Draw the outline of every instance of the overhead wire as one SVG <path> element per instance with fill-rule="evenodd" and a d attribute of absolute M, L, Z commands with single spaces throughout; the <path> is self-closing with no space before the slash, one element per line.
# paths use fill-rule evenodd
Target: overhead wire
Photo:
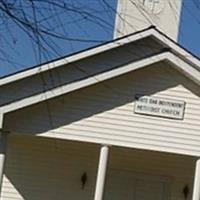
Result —
<path fill-rule="evenodd" d="M 80 67 L 76 66 L 77 69 L 81 71 L 87 75 L 89 74 L 87 74 L 88 72 L 82 70 Z M 137 54 L 137 52 L 128 52 L 131 54 L 129 55 L 133 54 Z M 154 47 L 150 46 L 148 47 L 152 48 Z M 122 44 L 118 43 L 119 46 Z M 147 45 L 145 44 L 145 46 L 149 46 Z M 55 53 L 58 54 L 59 56 L 59 53 Z M 112 10 L 114 10 L 113 7 Z M 118 15 L 120 15 L 119 12 Z M 56 51 L 55 48 L 54 51 Z M 143 53 L 145 52 L 140 52 Z M 107 5 L 107 4 L 106 3 L 106 5 Z M 110 6 L 109 5 L 109 7 L 110 7 Z M 139 49 L 138 50 L 139 52 Z M 67 63 L 67 62 L 66 61 L 66 63 Z M 51 70 L 50 69 L 50 71 L 51 71 Z M 97 81 L 98 81 L 98 80 L 97 79 Z"/>
<path fill-rule="evenodd" d="M 106 3 L 106 5 L 107 5 L 107 4 Z M 110 7 L 110 6 L 109 5 L 109 7 Z M 112 8 L 112 10 L 113 10 L 113 9 Z"/>

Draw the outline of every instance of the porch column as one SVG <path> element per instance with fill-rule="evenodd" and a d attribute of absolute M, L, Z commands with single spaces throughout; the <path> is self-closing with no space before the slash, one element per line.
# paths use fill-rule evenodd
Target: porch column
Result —
<path fill-rule="evenodd" d="M 196 161 L 196 165 L 195 174 L 194 181 L 193 192 L 193 196 L 192 200 L 199 200 L 200 198 L 200 159 Z"/>
<path fill-rule="evenodd" d="M 108 159 L 109 151 L 109 147 L 105 145 L 101 147 L 100 155 L 99 160 L 98 170 L 96 184 L 94 200 L 103 200 L 104 188 L 105 184 L 106 172 Z"/>
<path fill-rule="evenodd" d="M 0 132 L 0 190 L 1 192 L 2 181 L 4 169 L 5 158 L 6 152 L 6 145 L 7 141 L 6 143 L 7 138 L 7 134 L 2 132 L 1 130 Z"/>

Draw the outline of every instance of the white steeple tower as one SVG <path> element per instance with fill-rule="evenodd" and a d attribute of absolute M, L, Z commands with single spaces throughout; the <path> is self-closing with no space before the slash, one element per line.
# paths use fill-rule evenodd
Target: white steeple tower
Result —
<path fill-rule="evenodd" d="M 181 10 L 182 0 L 118 0 L 117 14 L 116 18 L 115 29 L 114 37 L 116 38 L 122 36 L 144 29 L 150 26 L 150 25 L 154 25 L 172 39 L 176 41 L 178 36 L 179 26 L 179 22 Z"/>

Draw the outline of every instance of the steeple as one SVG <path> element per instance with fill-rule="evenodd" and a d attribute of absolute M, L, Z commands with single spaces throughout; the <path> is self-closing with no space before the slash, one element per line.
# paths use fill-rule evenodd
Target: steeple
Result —
<path fill-rule="evenodd" d="M 180 16 L 181 10 L 182 0 L 118 0 L 117 12 L 114 37 L 116 38 L 122 36 L 132 33 L 136 31 L 141 30 L 150 26 L 150 25 L 154 25 L 172 39 L 176 41 L 178 36 Z"/>

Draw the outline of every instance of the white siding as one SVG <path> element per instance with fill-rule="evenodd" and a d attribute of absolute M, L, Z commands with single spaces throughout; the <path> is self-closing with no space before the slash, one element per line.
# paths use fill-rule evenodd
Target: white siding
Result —
<path fill-rule="evenodd" d="M 8 142 L 8 150 L 2 189 L 2 200 L 49 200 L 53 199 L 59 200 L 63 199 L 78 200 L 92 200 L 95 184 L 97 165 L 100 147 L 96 145 L 60 140 L 50 139 L 39 137 L 34 137 L 10 136 Z M 129 181 L 131 176 L 138 179 L 137 186 L 138 189 L 136 195 L 143 195 L 141 189 L 148 189 L 150 193 L 148 200 L 155 200 L 155 195 L 152 191 L 160 191 L 165 182 L 168 186 L 163 188 L 168 190 L 164 199 L 177 200 L 183 200 L 183 195 L 182 191 L 186 183 L 190 189 L 189 195 L 191 200 L 193 178 L 195 162 L 195 158 L 164 153 L 138 150 L 123 148 L 111 147 L 108 168 L 106 187 L 106 200 L 114 200 L 118 193 L 117 200 L 124 200 L 124 194 L 132 195 L 132 189 L 128 192 L 126 186 L 134 189 L 134 185 Z M 81 183 L 80 179 L 83 172 L 87 171 L 88 179 L 84 190 L 81 189 Z M 141 187 L 141 180 L 147 180 L 146 185 L 152 181 L 152 187 Z M 129 178 L 127 180 L 127 174 Z"/>
<path fill-rule="evenodd" d="M 93 189 L 95 184 L 95 180 L 98 158 L 98 153 L 99 149 L 95 145 L 80 143 L 75 143 L 58 140 L 52 140 L 32 137 L 28 138 L 19 137 L 19 138 L 11 137 L 9 140 L 5 170 L 5 175 L 3 181 L 2 195 L 1 200 L 24 200 L 22 199 L 30 200 L 58 200 L 62 199 L 79 200 L 85 199 L 89 200 L 93 200 Z M 88 181 L 84 190 L 82 190 L 81 177 L 84 172 L 87 172 L 88 176 Z"/>
<path fill-rule="evenodd" d="M 200 127 L 199 123 L 200 117 L 200 96 L 199 87 L 193 83 L 171 67 L 166 64 L 162 63 L 121 76 L 72 93 L 47 102 L 36 105 L 10 114 L 6 116 L 5 125 L 5 129 L 12 132 L 41 135 L 49 137 L 62 138 L 100 143 L 107 143 L 113 145 L 124 146 L 136 148 L 170 152 L 194 155 L 200 155 Z M 152 95 L 152 96 L 185 101 L 186 103 L 185 115 L 183 120 L 175 120 L 134 114 L 134 103 L 136 94 Z"/>

